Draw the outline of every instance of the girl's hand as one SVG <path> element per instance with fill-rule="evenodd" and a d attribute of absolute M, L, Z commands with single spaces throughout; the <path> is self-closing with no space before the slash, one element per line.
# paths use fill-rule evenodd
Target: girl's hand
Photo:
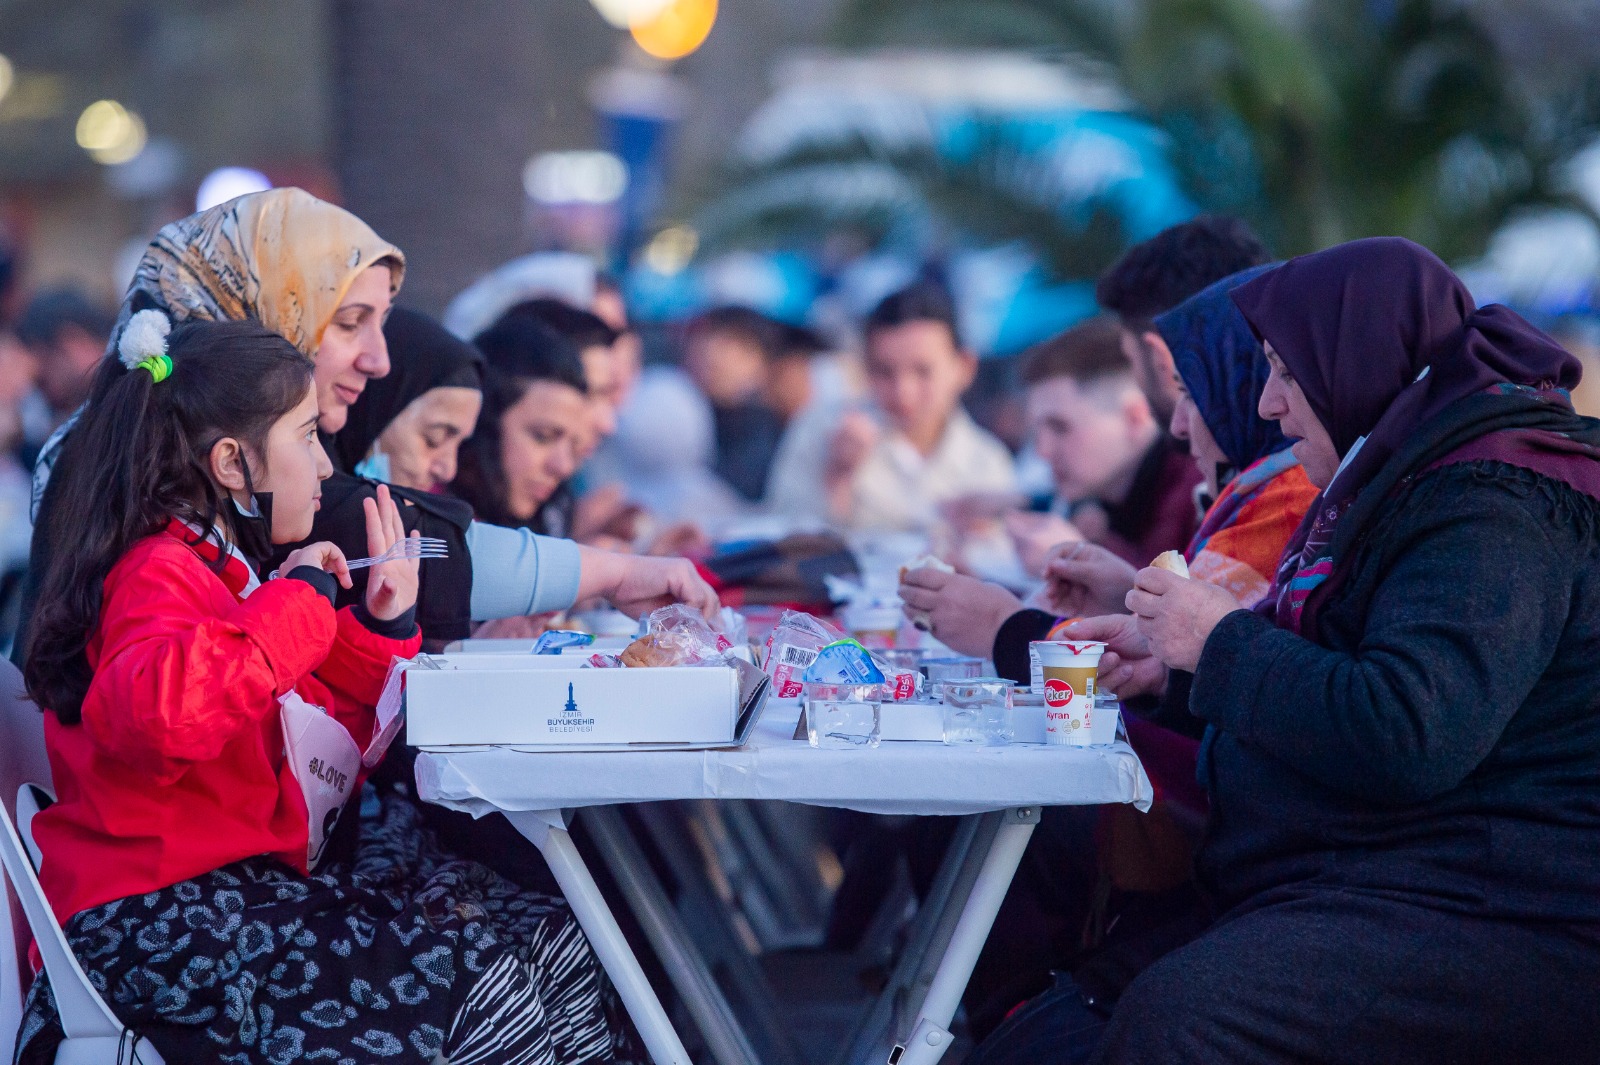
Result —
<path fill-rule="evenodd" d="M 1126 606 L 1138 618 L 1138 630 L 1148 641 L 1154 655 L 1171 668 L 1192 672 L 1196 669 L 1206 641 L 1217 624 L 1227 615 L 1241 608 L 1237 600 L 1227 591 L 1203 581 L 1180 577 L 1166 570 L 1150 567 L 1136 574 L 1135 587 L 1126 596 Z"/>
<path fill-rule="evenodd" d="M 418 590 L 420 559 L 412 558 L 386 562 L 370 568 L 365 601 L 368 612 L 378 620 L 389 621 L 399 617 L 416 604 Z M 367 498 L 363 500 L 367 529 L 368 555 L 379 556 L 406 537 L 400 513 L 385 484 L 377 489 L 377 499 Z M 421 533 L 413 532 L 412 537 L 419 537 Z"/>
<path fill-rule="evenodd" d="M 352 585 L 344 554 L 339 548 L 330 542 L 323 541 L 310 544 L 290 552 L 278 569 L 279 573 L 286 576 L 299 566 L 309 566 L 334 575 L 342 587 L 349 589 Z"/>

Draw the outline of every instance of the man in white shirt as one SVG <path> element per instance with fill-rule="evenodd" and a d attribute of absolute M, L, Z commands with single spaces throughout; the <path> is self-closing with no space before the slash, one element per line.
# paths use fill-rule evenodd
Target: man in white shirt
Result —
<path fill-rule="evenodd" d="M 924 532 L 937 521 L 939 503 L 978 492 L 1013 492 L 1016 484 L 1012 455 L 998 439 L 976 425 L 960 404 L 977 371 L 977 357 L 960 343 L 950 296 L 941 286 L 923 280 L 884 299 L 864 322 L 866 368 L 873 404 L 864 408 L 815 412 L 797 419 L 781 444 L 769 485 L 768 507 L 788 517 L 819 519 L 840 528 Z"/>

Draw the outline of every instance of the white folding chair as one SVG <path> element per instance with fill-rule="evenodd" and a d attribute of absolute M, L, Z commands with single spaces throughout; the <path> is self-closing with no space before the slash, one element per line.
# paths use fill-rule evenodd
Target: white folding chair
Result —
<path fill-rule="evenodd" d="M 50 789 L 51 777 L 44 744 L 42 715 L 25 694 L 20 672 L 8 661 L 0 660 L 0 857 L 6 896 L 5 928 L 0 939 L 0 1060 L 11 1060 L 22 1008 L 21 979 L 29 937 L 38 944 L 66 1037 L 56 1055 L 55 1065 L 165 1065 L 161 1056 L 145 1039 L 132 1040 L 89 982 L 74 956 L 41 890 L 36 873 L 36 849 L 32 847 L 31 819 L 38 807 L 35 788 Z"/>

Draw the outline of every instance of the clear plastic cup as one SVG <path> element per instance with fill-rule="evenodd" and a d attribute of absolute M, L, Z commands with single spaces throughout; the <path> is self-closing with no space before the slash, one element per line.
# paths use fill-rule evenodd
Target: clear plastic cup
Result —
<path fill-rule="evenodd" d="M 808 739 L 811 746 L 821 749 L 854 749 L 879 746 L 880 740 L 881 702 L 893 695 L 881 684 L 835 684 L 809 683 L 804 686 Z"/>
<path fill-rule="evenodd" d="M 921 663 L 921 670 L 931 685 L 946 681 L 975 679 L 982 676 L 984 664 L 982 659 L 963 656 L 925 657 Z"/>
<path fill-rule="evenodd" d="M 1116 742 L 1119 733 L 1120 717 L 1120 702 L 1116 694 L 1096 690 L 1089 732 L 1091 746 L 1108 746 Z"/>
<path fill-rule="evenodd" d="M 901 649 L 889 649 L 878 652 L 879 656 L 891 665 L 899 669 L 914 672 L 920 672 L 923 663 L 928 656 L 927 650 L 919 649 Z"/>
<path fill-rule="evenodd" d="M 852 637 L 869 649 L 881 652 L 896 647 L 903 615 L 901 604 L 897 601 L 887 604 L 852 604 L 844 609 L 840 619 Z"/>
<path fill-rule="evenodd" d="M 943 740 L 948 745 L 1002 746 L 1011 743 L 1014 736 L 1013 707 L 1014 682 L 1003 678 L 985 677 L 968 680 L 946 681 L 941 684 Z"/>

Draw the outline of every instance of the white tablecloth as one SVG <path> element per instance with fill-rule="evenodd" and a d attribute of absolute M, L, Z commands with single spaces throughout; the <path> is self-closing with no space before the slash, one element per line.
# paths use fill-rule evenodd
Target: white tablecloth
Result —
<path fill-rule="evenodd" d="M 418 753 L 416 780 L 423 799 L 479 816 L 501 811 L 553 810 L 603 804 L 703 798 L 781 800 L 885 814 L 957 815 L 1033 805 L 1130 803 L 1145 811 L 1152 800 L 1152 786 L 1133 750 L 1124 742 L 1099 749 L 1059 746 L 953 747 L 934 742 L 887 742 L 868 750 L 820 750 L 792 737 L 799 710 L 794 702 L 770 703 L 744 748 L 699 751 L 523 752 L 501 748 L 431 749 Z"/>

